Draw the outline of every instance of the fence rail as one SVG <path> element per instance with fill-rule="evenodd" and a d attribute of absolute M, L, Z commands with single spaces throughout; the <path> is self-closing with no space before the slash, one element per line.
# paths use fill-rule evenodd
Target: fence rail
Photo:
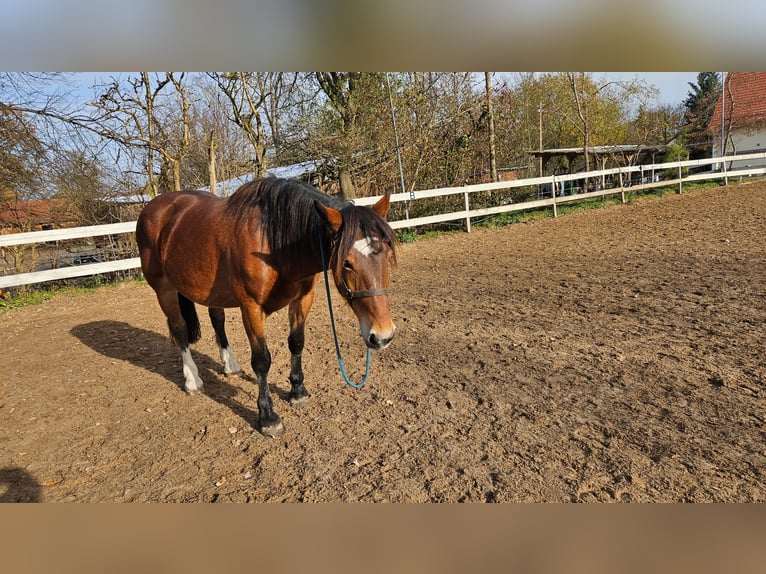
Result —
<path fill-rule="evenodd" d="M 683 183 L 722 179 L 728 184 L 728 177 L 737 177 L 766 175 L 766 167 L 727 169 L 734 161 L 748 161 L 766 159 L 766 152 L 705 159 L 622 167 L 573 174 L 549 176 L 516 180 L 392 194 L 391 203 L 406 202 L 457 195 L 462 196 L 465 210 L 391 221 L 391 227 L 395 229 L 410 228 L 454 221 L 464 221 L 469 233 L 472 219 L 510 212 L 552 207 L 555 216 L 560 204 L 620 194 L 624 203 L 626 190 L 635 191 L 678 185 L 678 193 L 682 192 Z M 140 261 L 137 257 L 112 261 L 0 276 L 0 289 L 55 280 L 88 276 L 103 273 L 140 268 Z M 0 248 L 39 243 L 131 233 L 135 231 L 136 221 L 130 222 L 23 233 L 0 235 Z M 506 190 L 533 186 L 550 186 L 553 197 L 542 199 L 470 209 L 470 196 L 478 192 Z M 556 196 L 555 189 L 563 183 L 591 180 L 604 180 L 608 177 L 615 178 L 618 183 L 615 187 L 565 196 Z M 665 173 L 673 169 L 674 178 L 645 182 L 646 174 Z M 684 174 L 685 169 L 717 166 L 721 170 Z M 355 200 L 356 205 L 372 205 L 379 197 L 368 197 Z M 630 183 L 635 174 L 639 174 L 639 184 Z"/>

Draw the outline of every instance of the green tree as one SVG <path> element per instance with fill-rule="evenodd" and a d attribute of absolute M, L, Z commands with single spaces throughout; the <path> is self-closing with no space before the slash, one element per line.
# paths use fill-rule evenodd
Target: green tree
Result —
<path fill-rule="evenodd" d="M 712 153 L 712 141 L 710 135 L 705 133 L 708 126 L 721 91 L 721 80 L 718 72 L 699 72 L 696 83 L 689 82 L 690 89 L 683 103 L 684 111 L 684 124 L 683 135 L 690 152 L 691 159 L 710 157 Z"/>
<path fill-rule="evenodd" d="M 565 73 L 574 105 L 569 108 L 574 111 L 566 116 L 576 127 L 581 136 L 581 141 L 584 153 L 585 171 L 592 169 L 589 159 L 588 148 L 592 146 L 626 143 L 627 129 L 631 105 L 646 105 L 647 99 L 657 91 L 638 80 L 616 82 L 603 78 L 596 80 L 588 73 L 580 72 L 576 73 Z"/>
<path fill-rule="evenodd" d="M 416 139 L 418 187 L 431 187 L 463 185 L 485 172 L 489 163 L 487 110 L 484 74 L 461 73 L 422 73 L 411 77 L 412 84 L 405 89 L 411 104 L 410 112 L 403 116 L 409 121 L 405 133 L 414 134 Z"/>
<path fill-rule="evenodd" d="M 539 173 L 541 168 L 533 163 L 528 151 L 540 149 L 600 146 L 643 142 L 630 142 L 630 126 L 637 109 L 648 108 L 648 101 L 655 92 L 653 88 L 638 80 L 623 82 L 612 81 L 606 76 L 597 78 L 588 73 L 524 73 L 515 77 L 515 81 L 499 89 L 496 115 L 499 153 L 506 165 L 520 166 L 527 165 L 532 173 Z M 587 155 L 584 164 L 570 166 L 562 159 L 554 159 L 546 168 L 546 172 L 561 170 L 595 169 Z"/>
<path fill-rule="evenodd" d="M 672 105 L 666 104 L 656 107 L 641 106 L 636 116 L 630 123 L 628 136 L 631 142 L 640 145 L 662 145 L 667 144 L 676 139 L 682 129 L 683 123 L 683 110 L 681 105 Z"/>

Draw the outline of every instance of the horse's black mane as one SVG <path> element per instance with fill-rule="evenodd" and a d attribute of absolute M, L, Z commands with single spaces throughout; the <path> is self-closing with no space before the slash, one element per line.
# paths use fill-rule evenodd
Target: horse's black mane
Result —
<path fill-rule="evenodd" d="M 395 235 L 386 221 L 370 208 L 356 206 L 349 202 L 323 193 L 307 183 L 297 180 L 268 177 L 243 184 L 227 200 L 226 212 L 237 221 L 249 220 L 258 216 L 261 230 L 269 245 L 269 249 L 277 264 L 288 264 L 300 261 L 310 252 L 318 251 L 320 238 L 324 242 L 325 254 L 329 257 L 331 268 L 341 265 L 353 243 L 356 229 L 360 227 L 365 237 L 375 237 L 395 248 L 396 242 Z M 342 212 L 344 223 L 336 237 L 331 237 L 315 205 L 316 201 Z M 331 244 L 335 247 L 329 250 Z"/>

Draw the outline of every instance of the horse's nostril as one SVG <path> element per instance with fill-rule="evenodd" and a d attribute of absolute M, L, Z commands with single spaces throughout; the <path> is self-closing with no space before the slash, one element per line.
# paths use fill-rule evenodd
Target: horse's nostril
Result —
<path fill-rule="evenodd" d="M 393 332 L 390 336 L 383 338 L 374 333 L 370 333 L 367 339 L 367 343 L 370 348 L 377 349 L 382 349 L 388 346 L 394 337 Z"/>

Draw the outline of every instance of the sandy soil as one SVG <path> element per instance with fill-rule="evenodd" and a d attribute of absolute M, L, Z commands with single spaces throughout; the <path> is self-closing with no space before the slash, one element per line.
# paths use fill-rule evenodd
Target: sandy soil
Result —
<path fill-rule="evenodd" d="M 148 285 L 132 283 L 79 295 L 60 295 L 45 303 L 0 314 L 0 500 L 57 502 L 212 501 L 452 501 L 505 502 L 528 501 L 766 501 L 766 362 L 764 358 L 766 182 L 701 190 L 502 228 L 445 235 L 402 246 L 399 269 L 394 270 L 392 302 L 399 335 L 390 348 L 373 358 L 371 381 L 360 392 L 344 385 L 337 370 L 324 293 L 320 291 L 308 323 L 304 364 L 311 403 L 298 409 L 287 404 L 289 360 L 286 312 L 269 319 L 268 331 L 273 360 L 270 382 L 286 434 L 270 439 L 257 432 L 257 390 L 248 376 L 223 376 L 211 327 L 203 320 L 203 338 L 193 352 L 208 390 L 205 395 L 187 396 L 183 391 L 179 356 L 167 338 L 165 320 Z M 352 313 L 334 298 L 346 366 L 357 376 L 362 372 L 364 351 Z M 245 335 L 237 312 L 228 312 L 230 339 L 241 364 L 249 364 Z"/>

